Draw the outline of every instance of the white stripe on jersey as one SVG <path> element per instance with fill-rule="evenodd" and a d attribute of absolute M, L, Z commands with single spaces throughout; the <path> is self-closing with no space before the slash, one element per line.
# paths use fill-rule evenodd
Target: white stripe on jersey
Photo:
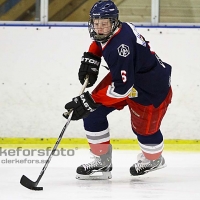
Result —
<path fill-rule="evenodd" d="M 112 82 L 111 85 L 108 86 L 108 89 L 106 95 L 113 98 L 124 98 L 128 96 L 129 96 L 130 92 L 131 93 L 133 86 L 124 94 L 119 94 L 113 91 L 115 90 L 114 82 Z"/>
<path fill-rule="evenodd" d="M 127 21 L 127 23 L 130 27 L 135 35 L 137 39 L 137 43 L 141 45 L 146 47 L 146 43 L 143 38 L 142 36 L 141 38 L 141 36 L 137 31 L 135 27 L 132 23 L 128 23 Z"/>

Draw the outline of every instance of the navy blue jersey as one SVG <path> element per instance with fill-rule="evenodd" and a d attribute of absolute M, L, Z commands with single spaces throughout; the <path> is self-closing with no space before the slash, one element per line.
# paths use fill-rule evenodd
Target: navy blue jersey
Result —
<path fill-rule="evenodd" d="M 134 101 L 143 105 L 149 105 L 153 104 L 156 108 L 160 105 L 167 95 L 170 87 L 171 67 L 169 64 L 162 62 L 160 58 L 153 52 L 151 52 L 150 48 L 147 41 L 137 32 L 133 24 L 129 23 L 122 23 L 122 27 L 118 30 L 108 42 L 104 44 L 98 43 L 97 44 L 100 48 L 102 54 L 110 70 L 112 81 L 110 85 L 106 89 L 106 97 L 113 99 L 118 99 L 118 103 L 122 99 L 126 98 L 130 98 Z"/>

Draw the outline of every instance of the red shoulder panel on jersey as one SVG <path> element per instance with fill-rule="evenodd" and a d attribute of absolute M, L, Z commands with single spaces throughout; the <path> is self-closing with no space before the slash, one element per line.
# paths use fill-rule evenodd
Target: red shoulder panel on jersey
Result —
<path fill-rule="evenodd" d="M 102 57 L 102 51 L 100 47 L 99 47 L 95 41 L 93 41 L 90 46 L 88 51 L 91 53 L 92 53 L 97 56 Z"/>

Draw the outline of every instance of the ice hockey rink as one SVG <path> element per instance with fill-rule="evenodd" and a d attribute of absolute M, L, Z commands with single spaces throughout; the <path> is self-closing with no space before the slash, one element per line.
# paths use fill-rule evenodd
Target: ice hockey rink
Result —
<path fill-rule="evenodd" d="M 2 141 L 1 147 L 5 139 L 36 138 L 57 138 L 59 132 L 65 121 L 62 115 L 66 103 L 78 94 L 81 88 L 77 78 L 77 72 L 82 54 L 86 50 L 91 41 L 89 37 L 87 28 L 75 27 L 25 27 L 6 27 L 2 26 L 0 30 L 1 38 L 0 52 L 5 52 L 1 54 L 0 93 L 0 119 L 1 123 L 0 130 Z M 91 161 L 89 151 L 85 149 L 76 149 L 74 156 L 53 156 L 38 186 L 43 187 L 43 191 L 32 191 L 20 185 L 20 178 L 25 174 L 31 181 L 36 181 L 45 163 L 38 164 L 28 162 L 49 158 L 29 156 L 24 157 L 16 156 L 0 156 L 0 200 L 107 200 L 111 199 L 118 200 L 200 200 L 200 152 L 174 151 L 164 150 L 163 155 L 166 161 L 167 167 L 139 177 L 131 177 L 129 171 L 130 166 L 136 162 L 136 158 L 139 151 L 133 150 L 113 150 L 113 168 L 111 180 L 93 180 L 87 181 L 75 179 L 76 173 L 76 168 L 80 165 Z M 200 58 L 198 54 L 200 45 L 199 28 L 146 28 L 142 27 L 137 30 L 151 42 L 152 47 L 162 59 L 173 65 L 172 83 L 174 95 L 173 101 L 165 118 L 163 126 L 164 139 L 176 140 L 200 140 L 199 130 L 200 126 L 200 106 L 199 102 L 200 96 L 200 66 L 199 68 Z M 118 138 L 133 139 L 133 134 L 130 126 L 129 111 L 124 110 L 110 115 L 109 122 L 112 131 L 111 138 Z M 67 138 L 80 138 L 84 137 L 82 121 L 70 125 L 65 136 Z M 103 67 L 99 75 L 100 81 L 107 72 Z M 75 46 L 80 48 L 70 48 Z M 10 140 L 7 144 L 11 145 Z"/>
<path fill-rule="evenodd" d="M 43 191 L 33 191 L 23 187 L 20 183 L 20 179 L 23 174 L 33 181 L 36 181 L 44 165 L 45 164 L 29 164 L 27 158 L 22 157 L 17 159 L 26 160 L 24 163 L 8 163 L 8 160 L 1 164 L 0 177 L 1 177 L 0 186 L 1 190 L 0 199 L 5 200 L 25 200 L 29 199 L 40 200 L 53 200 L 62 199 L 79 200 L 109 199 L 120 200 L 124 199 L 151 200 L 186 200 L 190 199 L 195 200 L 200 200 L 200 152 L 177 152 L 167 151 L 163 153 L 168 167 L 147 174 L 139 177 L 130 176 L 129 171 L 129 167 L 136 161 L 136 157 L 139 151 L 127 150 L 113 150 L 113 169 L 112 174 L 113 178 L 109 180 L 79 180 L 75 179 L 76 171 L 77 166 L 91 160 L 91 156 L 86 148 L 80 150 L 76 150 L 74 156 L 54 156 L 44 174 L 38 185 L 39 186 L 43 187 Z M 32 156 L 31 160 L 38 159 L 38 157 L 34 158 Z M 12 156 L 8 158 L 12 161 Z"/>

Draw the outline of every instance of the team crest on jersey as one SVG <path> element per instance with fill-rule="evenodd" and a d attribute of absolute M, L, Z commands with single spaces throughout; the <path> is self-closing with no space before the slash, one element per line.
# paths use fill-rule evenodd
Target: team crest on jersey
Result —
<path fill-rule="evenodd" d="M 127 57 L 130 53 L 129 46 L 125 45 L 126 44 L 121 44 L 118 48 L 118 52 L 120 56 L 125 57 Z"/>

